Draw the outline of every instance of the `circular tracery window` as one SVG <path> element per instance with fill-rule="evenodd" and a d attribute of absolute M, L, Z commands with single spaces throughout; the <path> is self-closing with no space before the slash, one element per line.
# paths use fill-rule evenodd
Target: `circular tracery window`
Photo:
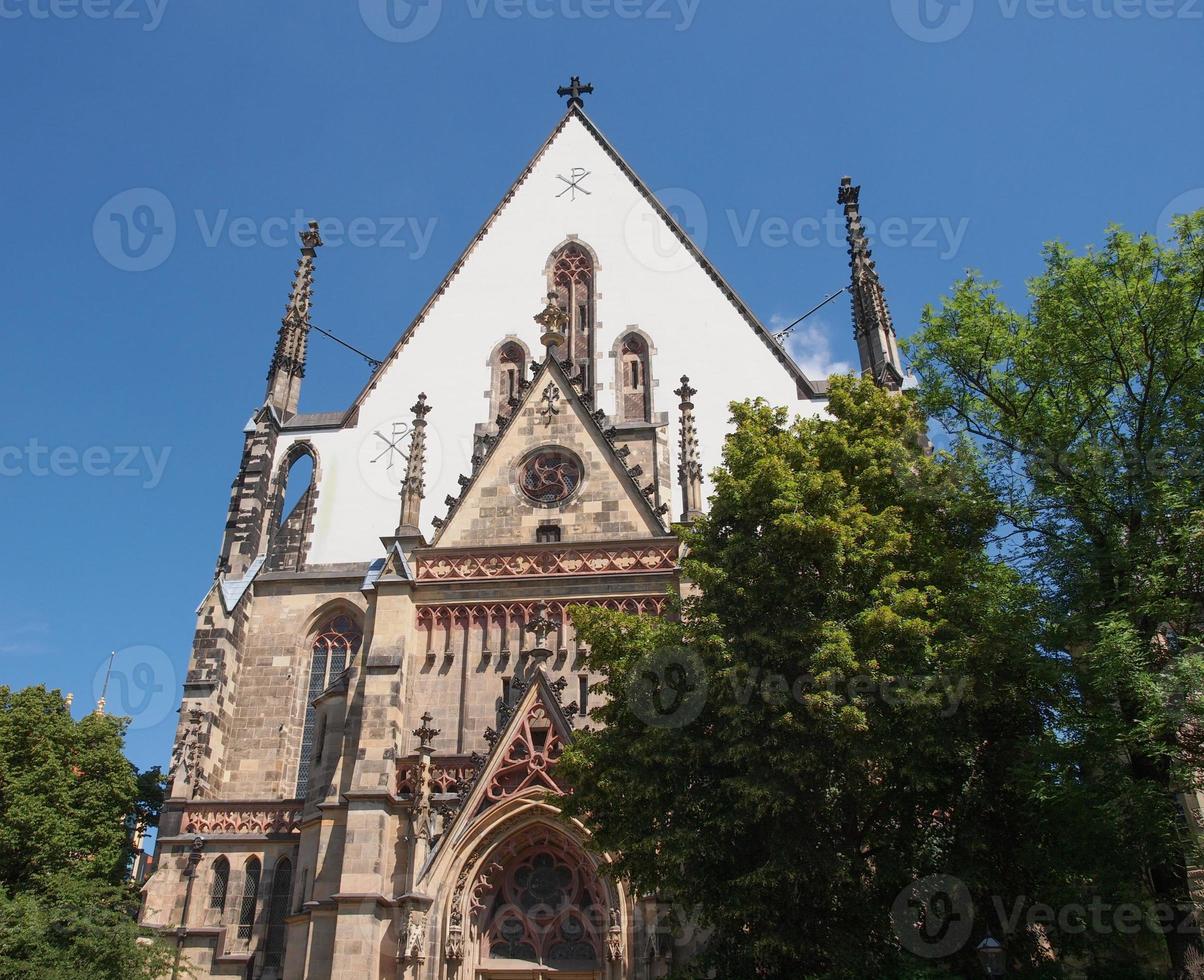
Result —
<path fill-rule="evenodd" d="M 536 503 L 544 505 L 552 505 L 564 502 L 577 490 L 582 480 L 582 464 L 576 455 L 562 449 L 553 448 L 538 450 L 526 457 L 519 467 L 519 486 L 526 497 Z"/>
<path fill-rule="evenodd" d="M 484 923 L 484 944 L 490 958 L 513 959 L 545 964 L 596 963 L 601 959 L 600 935 L 604 913 L 588 874 L 564 855 L 542 846 L 524 854 L 506 870 Z"/>

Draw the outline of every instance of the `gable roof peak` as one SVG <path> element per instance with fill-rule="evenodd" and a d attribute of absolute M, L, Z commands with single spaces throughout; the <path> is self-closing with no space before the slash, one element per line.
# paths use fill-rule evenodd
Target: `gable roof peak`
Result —
<path fill-rule="evenodd" d="M 655 484 L 641 486 L 638 480 L 643 471 L 638 467 L 628 467 L 624 461 L 631 451 L 627 445 L 616 446 L 617 429 L 601 409 L 592 410 L 592 395 L 584 389 L 584 382 L 580 375 L 570 377 L 568 372 L 572 362 L 556 360 L 553 346 L 548 346 L 542 361 L 532 362 L 533 376 L 520 382 L 520 397 L 511 400 L 508 412 L 500 412 L 495 421 L 498 427 L 498 434 L 481 437 L 487 451 L 473 456 L 473 470 L 471 476 L 460 475 L 458 496 L 448 495 L 445 499 L 448 511 L 445 517 L 431 519 L 436 531 L 431 544 L 437 546 L 463 503 L 479 480 L 486 467 L 506 438 L 512 424 L 532 400 L 541 396 L 539 391 L 542 380 L 549 380 L 570 404 L 576 408 L 586 427 L 599 439 L 611 461 L 613 470 L 634 489 L 633 495 L 638 501 L 652 532 L 662 535 L 671 535 L 666 516 L 670 509 L 667 503 L 653 504 L 651 497 L 655 490 Z"/>

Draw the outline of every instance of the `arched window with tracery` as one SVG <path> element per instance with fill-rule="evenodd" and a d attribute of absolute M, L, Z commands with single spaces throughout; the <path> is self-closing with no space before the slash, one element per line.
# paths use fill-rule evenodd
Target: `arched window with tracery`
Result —
<path fill-rule="evenodd" d="M 481 897 L 479 916 L 483 960 L 515 960 L 563 969 L 597 969 L 604 959 L 604 940 L 610 920 L 605 892 L 590 860 L 560 835 L 551 831 L 540 831 L 528 838 L 490 857 L 501 866 L 490 878 L 491 893 Z"/>
<path fill-rule="evenodd" d="M 252 857 L 247 860 L 244 869 L 243 888 L 239 911 L 238 936 L 240 940 L 246 941 L 250 939 L 253 931 L 255 915 L 261 872 L 261 864 L 257 858 Z"/>
<path fill-rule="evenodd" d="M 619 353 L 617 407 L 621 421 L 651 421 L 651 383 L 649 349 L 647 344 L 640 335 L 632 333 L 624 337 L 620 345 Z"/>
<path fill-rule="evenodd" d="M 281 858 L 275 866 L 268 905 L 268 919 L 264 966 L 278 968 L 282 966 L 286 934 L 286 926 L 284 919 L 289 911 L 289 901 L 292 883 L 292 866 L 289 858 Z"/>
<path fill-rule="evenodd" d="M 592 390 L 592 372 L 594 353 L 595 281 L 595 265 L 590 251 L 578 242 L 569 242 L 555 254 L 550 269 L 549 292 L 556 293 L 561 307 L 568 315 L 565 347 L 557 350 L 558 357 L 572 362 L 574 372 L 582 372 L 586 379 L 586 391 Z"/>
<path fill-rule="evenodd" d="M 311 643 L 311 663 L 306 695 L 306 705 L 296 786 L 296 797 L 305 798 L 313 760 L 316 729 L 316 712 L 312 702 L 344 671 L 362 643 L 362 630 L 350 613 L 340 612 L 322 624 L 317 631 Z"/>
<path fill-rule="evenodd" d="M 230 873 L 230 867 L 228 859 L 221 855 L 214 861 L 211 873 L 208 905 L 210 910 L 220 916 L 226 908 L 227 896 Z"/>

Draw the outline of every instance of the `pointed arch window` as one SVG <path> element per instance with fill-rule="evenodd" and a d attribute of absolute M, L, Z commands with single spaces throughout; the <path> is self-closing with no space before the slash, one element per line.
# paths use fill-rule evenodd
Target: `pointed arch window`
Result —
<path fill-rule="evenodd" d="M 617 405 L 621 421 L 651 421 L 651 381 L 648 345 L 640 335 L 632 333 L 622 339 L 619 355 L 619 379 Z"/>
<path fill-rule="evenodd" d="M 491 359 L 491 386 L 490 391 L 491 419 L 509 410 L 510 399 L 519 399 L 525 379 L 529 357 L 526 348 L 518 341 L 507 341 L 496 349 Z"/>
<path fill-rule="evenodd" d="M 213 865 L 211 874 L 209 896 L 209 908 L 219 913 L 224 912 L 226 907 L 230 870 L 229 860 L 222 856 L 217 858 Z"/>
<path fill-rule="evenodd" d="M 570 242 L 555 253 L 550 272 L 549 291 L 557 295 L 561 308 L 569 314 L 565 347 L 557 351 L 559 357 L 570 361 L 575 372 L 582 372 L 586 379 L 586 391 L 592 390 L 592 371 L 594 352 L 595 298 L 595 265 L 590 251 L 577 242 Z"/>
<path fill-rule="evenodd" d="M 252 934 L 261 873 L 261 864 L 257 858 L 251 856 L 246 863 L 244 871 L 243 889 L 239 912 L 238 933 L 238 938 L 243 941 L 249 940 Z"/>
<path fill-rule="evenodd" d="M 279 469 L 269 531 L 271 538 L 268 553 L 268 568 L 272 570 L 301 570 L 304 566 L 312 529 L 317 496 L 317 458 L 312 446 L 305 441 L 290 447 Z"/>
<path fill-rule="evenodd" d="M 296 786 L 296 796 L 303 799 L 306 795 L 313 761 L 316 730 L 316 712 L 312 703 L 345 669 L 362 644 L 362 629 L 349 613 L 340 613 L 320 625 L 311 643 L 311 664 L 306 696 L 306 705 Z"/>
<path fill-rule="evenodd" d="M 286 933 L 285 917 L 288 913 L 292 881 L 292 866 L 289 858 L 283 857 L 277 863 L 274 870 L 270 896 L 268 904 L 268 915 L 267 934 L 265 946 L 265 967 L 280 967 L 283 961 Z"/>

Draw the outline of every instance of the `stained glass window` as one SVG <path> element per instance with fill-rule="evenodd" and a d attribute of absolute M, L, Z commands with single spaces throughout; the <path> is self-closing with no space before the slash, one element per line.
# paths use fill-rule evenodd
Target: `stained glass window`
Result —
<path fill-rule="evenodd" d="M 312 643 L 310 674 L 306 697 L 306 707 L 296 788 L 297 798 L 304 798 L 307 792 L 314 751 L 316 713 L 312 703 L 346 668 L 352 657 L 358 652 L 362 639 L 362 632 L 356 622 L 348 614 L 338 614 L 320 628 Z"/>

